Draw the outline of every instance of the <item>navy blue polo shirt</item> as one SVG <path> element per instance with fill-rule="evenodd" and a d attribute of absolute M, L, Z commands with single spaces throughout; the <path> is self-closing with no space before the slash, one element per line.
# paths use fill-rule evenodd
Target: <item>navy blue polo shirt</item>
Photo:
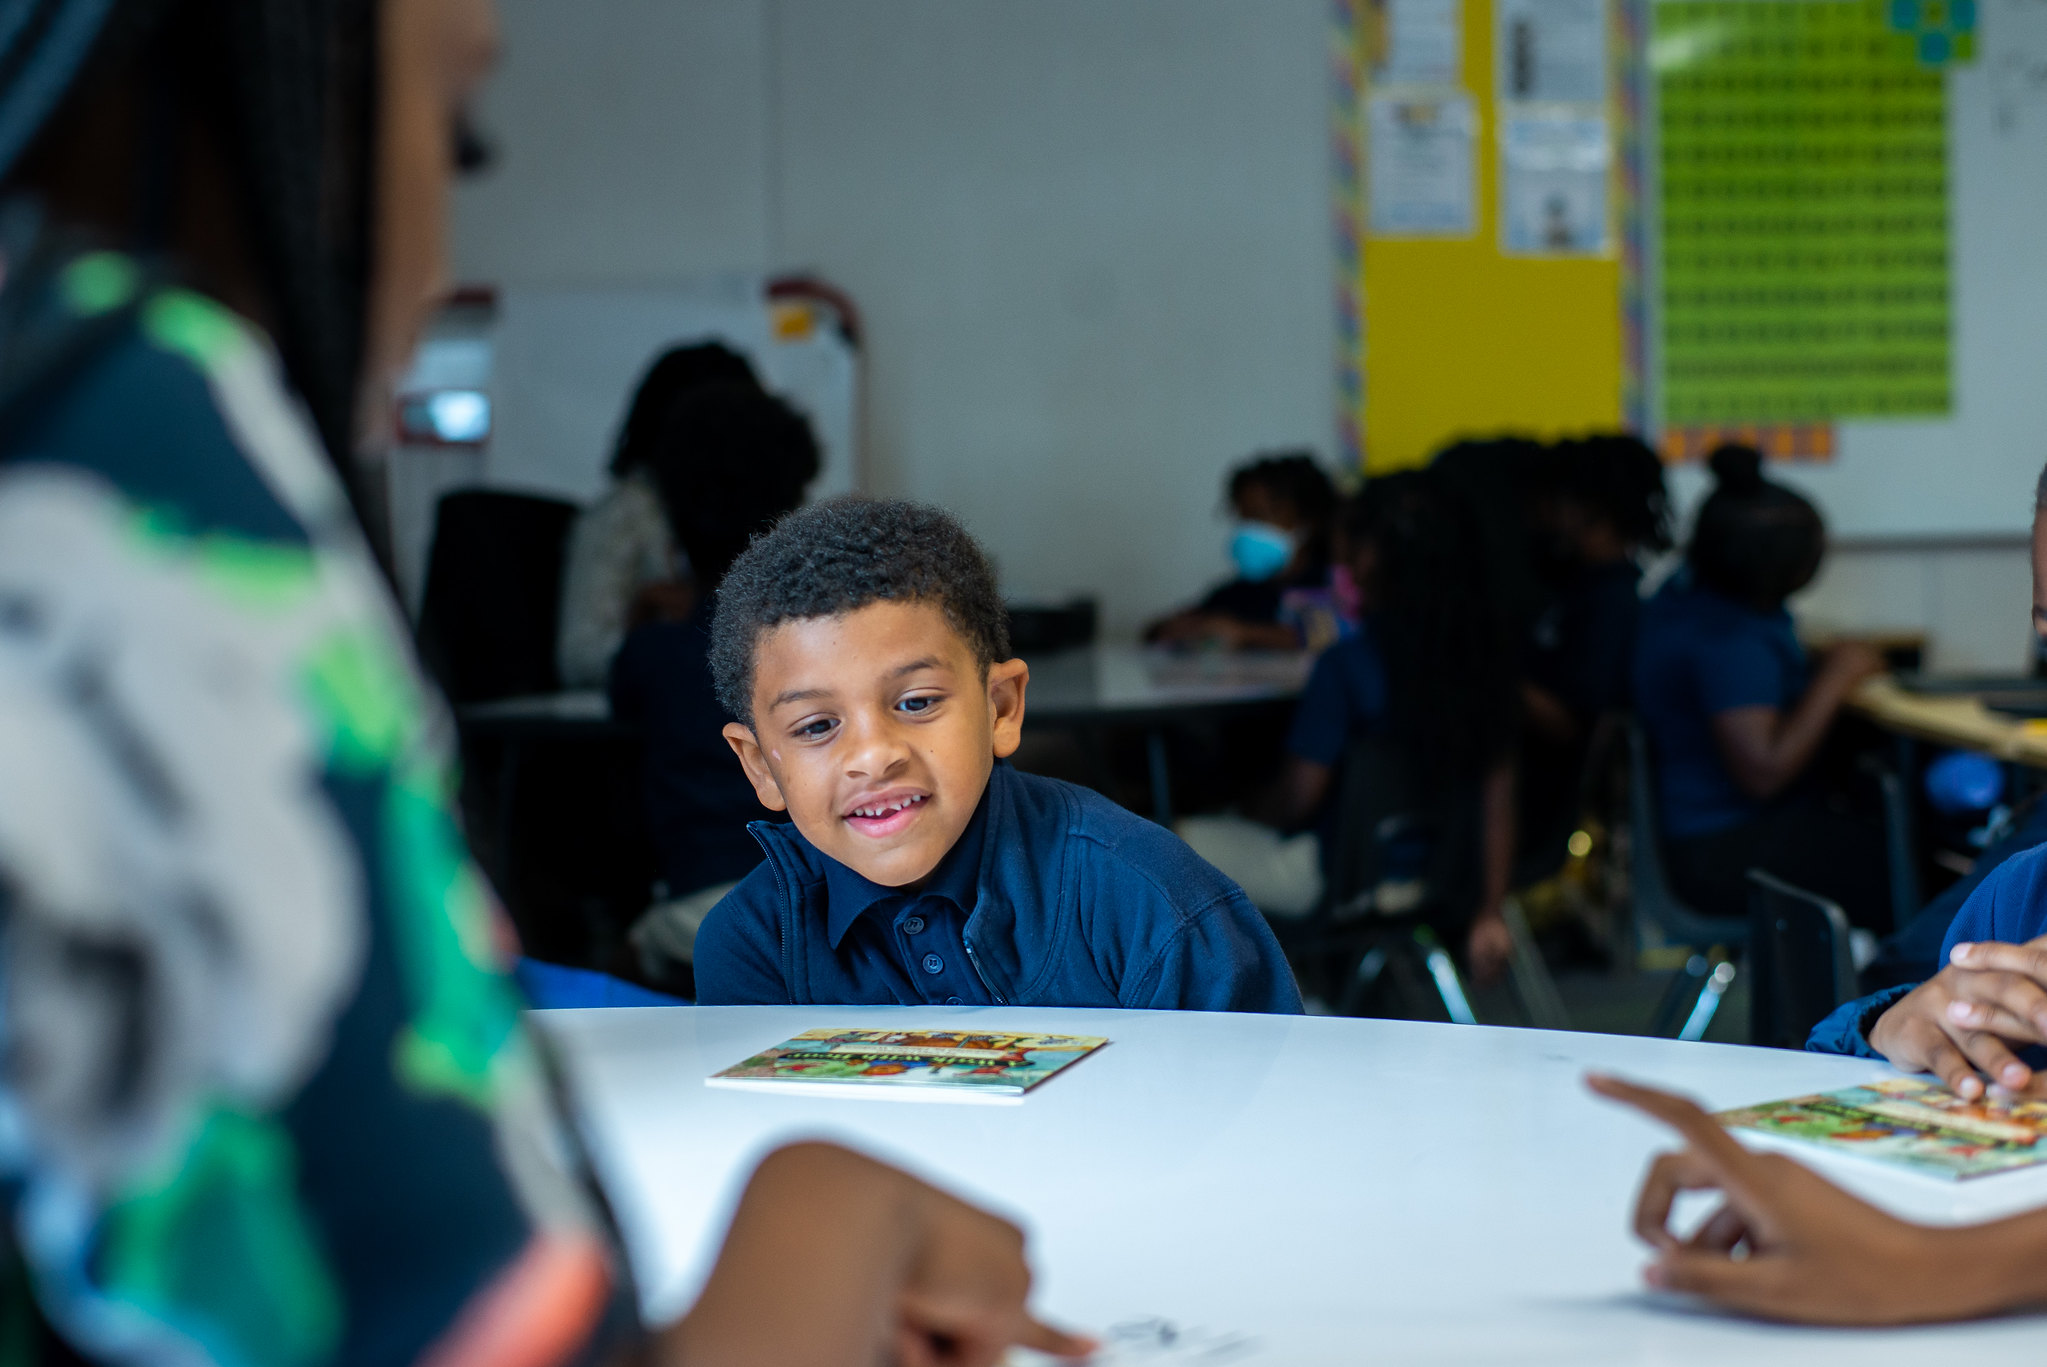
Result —
<path fill-rule="evenodd" d="M 982 1004 L 1301 1012 L 1299 992 L 1271 930 L 1240 889 L 1167 830 L 1082 787 L 1024 773 L 998 761 L 972 821 L 920 890 L 908 893 L 876 885 L 817 850 L 794 825 L 753 824 L 766 860 L 710 912 L 696 940 L 693 964 L 701 1004 Z"/>
<path fill-rule="evenodd" d="M 1936 963 L 1945 968 L 1956 944 L 1987 942 L 2023 943 L 2047 933 L 2047 845 L 2041 845 L 2012 856 L 1989 873 L 1963 903 L 1947 932 Z M 1888 988 L 1842 1005 L 1815 1026 L 1806 1044 L 1808 1051 L 1880 1057 L 1868 1044 L 1866 1032 L 1884 1010 L 1919 985 L 1915 983 Z M 2020 1051 L 2021 1058 L 2035 1068 L 2047 1065 L 2047 1052 L 2036 1047 Z"/>
<path fill-rule="evenodd" d="M 764 811 L 722 731 L 732 718 L 717 700 L 707 659 L 714 599 L 707 596 L 689 619 L 645 624 L 630 631 L 613 660 L 608 689 L 614 717 L 639 727 L 643 744 L 642 779 L 645 807 L 660 874 L 672 896 L 739 879 L 760 864 L 760 849 L 745 828 Z"/>
<path fill-rule="evenodd" d="M 1373 619 L 1367 617 L 1356 634 L 1329 646 L 1316 660 L 1295 711 L 1286 746 L 1289 754 L 1321 765 L 1335 766 L 1353 737 L 1382 727 L 1388 710 L 1389 685 L 1384 658 Z"/>
<path fill-rule="evenodd" d="M 1727 770 L 1713 732 L 1714 716 L 1751 705 L 1788 709 L 1803 695 L 1809 680 L 1808 664 L 1788 610 L 1760 611 L 1684 581 L 1674 581 L 1643 606 L 1635 657 L 1635 707 L 1654 754 L 1665 836 L 1683 838 L 1729 829 L 1760 814 L 1764 804 L 1742 791 Z"/>
<path fill-rule="evenodd" d="M 1633 668 L 1636 631 L 1641 607 L 1638 590 L 1641 570 L 1629 559 L 1585 568 L 1573 575 L 1532 629 L 1526 671 L 1530 680 L 1557 698 L 1581 724 L 1589 725 L 1603 713 L 1627 705 Z"/>

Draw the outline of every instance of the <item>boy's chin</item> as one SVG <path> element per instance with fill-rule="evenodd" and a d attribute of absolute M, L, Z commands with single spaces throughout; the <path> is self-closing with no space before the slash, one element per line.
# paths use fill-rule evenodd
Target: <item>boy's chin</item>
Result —
<path fill-rule="evenodd" d="M 882 887 L 899 888 L 919 883 L 929 877 L 943 858 L 945 847 L 929 849 L 930 841 L 917 841 L 890 849 L 860 848 L 864 838 L 852 835 L 840 848 L 829 853 L 868 881 Z"/>

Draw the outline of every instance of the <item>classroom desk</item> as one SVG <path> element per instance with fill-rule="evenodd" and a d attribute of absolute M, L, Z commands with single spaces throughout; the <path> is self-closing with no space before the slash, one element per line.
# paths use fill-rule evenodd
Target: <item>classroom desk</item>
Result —
<path fill-rule="evenodd" d="M 1865 680 L 1848 699 L 1848 708 L 1889 732 L 1907 739 L 1980 752 L 2002 760 L 2047 770 L 2047 730 L 2029 728 L 2018 718 L 1989 709 L 1976 697 L 1965 694 L 1925 694 L 1908 691 L 1888 676 Z"/>
<path fill-rule="evenodd" d="M 1629 1037 L 1376 1020 L 1044 1009 L 737 1007 L 535 1013 L 562 1052 L 652 1316 L 684 1310 L 705 1276 L 739 1179 L 769 1146 L 798 1137 L 832 1137 L 897 1163 L 1017 1218 L 1028 1228 L 1043 1312 L 1093 1330 L 1159 1315 L 1184 1328 L 1254 1337 L 1256 1352 L 1197 1360 L 1277 1367 L 1368 1364 L 1725 1364 L 1729 1367 L 2036 1362 L 2047 1356 L 2047 1316 L 1912 1331 L 1854 1332 L 1783 1328 L 1722 1316 L 1641 1288 L 1642 1251 L 1627 1230 L 1635 1185 L 1665 1133 L 1581 1090 L 1588 1066 L 1674 1086 L 1719 1107 L 1783 1097 L 1887 1074 L 1883 1064 L 1790 1052 Z M 1115 1042 L 1013 1106 L 754 1093 L 704 1086 L 702 1078 L 807 1027 L 945 1024 L 1106 1035 Z M 1984 1219 L 2047 1200 L 2047 1169 L 1952 1185 L 1840 1159 L 1815 1164 L 1896 1211 L 1933 1222 Z"/>

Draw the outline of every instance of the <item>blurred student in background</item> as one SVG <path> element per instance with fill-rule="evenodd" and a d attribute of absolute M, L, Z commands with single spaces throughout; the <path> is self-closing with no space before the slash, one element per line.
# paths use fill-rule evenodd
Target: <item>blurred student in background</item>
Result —
<path fill-rule="evenodd" d="M 1700 509 L 1683 570 L 1643 610 L 1635 661 L 1636 711 L 1651 746 L 1666 857 L 1675 889 L 1702 915 L 1745 917 L 1745 871 L 1756 867 L 1838 902 L 1857 925 L 1876 925 L 1890 917 L 1887 864 L 1881 831 L 1875 823 L 1829 806 L 1808 780 L 1810 768 L 1844 702 L 1857 684 L 1884 667 L 1878 653 L 1861 643 L 1845 642 L 1809 661 L 1784 601 L 1815 578 L 1825 550 L 1824 525 L 1815 507 L 1798 493 L 1764 478 L 1758 451 L 1729 445 L 1710 458 L 1717 486 Z"/>
<path fill-rule="evenodd" d="M 1189 818 L 1179 829 L 1192 848 L 1237 881 L 1264 912 L 1283 917 L 1307 915 L 1322 898 L 1341 840 L 1358 838 L 1337 829 L 1341 768 L 1356 741 L 1383 739 L 1400 772 L 1401 787 L 1424 803 L 1460 809 L 1474 838 L 1466 887 L 1443 889 L 1452 919 L 1445 925 L 1477 978 L 1489 980 L 1504 967 L 1512 947 L 1502 915 L 1514 842 L 1512 747 L 1515 711 L 1509 645 L 1490 594 L 1474 511 L 1435 471 L 1411 471 L 1373 479 L 1343 511 L 1340 539 L 1343 562 L 1359 586 L 1359 629 L 1318 657 L 1295 714 L 1281 778 L 1253 809 L 1257 822 L 1240 817 Z"/>
<path fill-rule="evenodd" d="M 698 595 L 686 556 L 681 552 L 672 516 L 661 492 L 657 467 L 665 451 L 661 438 L 677 402 L 699 387 L 720 383 L 760 389 L 747 360 L 718 343 L 703 343 L 669 349 L 655 360 L 637 386 L 618 435 L 609 471 L 612 483 L 601 497 L 578 516 L 567 546 L 557 638 L 557 664 L 565 688 L 602 687 L 614 656 L 630 628 L 646 621 L 685 619 L 692 610 Z"/>
<path fill-rule="evenodd" d="M 1564 841 L 1576 825 L 1589 747 L 1598 721 L 1628 705 L 1633 670 L 1642 556 L 1670 548 L 1669 510 L 1661 460 L 1637 437 L 1615 434 L 1559 443 L 1543 455 L 1534 482 L 1530 516 L 1538 568 L 1553 596 L 1529 629 L 1523 646 L 1521 696 L 1523 719 L 1519 770 L 1520 882 L 1548 875 L 1563 856 Z"/>
<path fill-rule="evenodd" d="M 1168 644 L 1217 645 L 1227 649 L 1275 649 L 1320 648 L 1336 636 L 1335 619 L 1344 609 L 1343 592 L 1331 586 L 1331 529 L 1339 497 L 1326 472 L 1310 453 L 1292 452 L 1258 457 L 1232 470 L 1226 489 L 1235 522 L 1229 548 L 1237 575 L 1209 592 L 1199 603 L 1149 626 L 1146 641 Z"/>
<path fill-rule="evenodd" d="M 485 0 L 23 0 L 0 21 L 0 818 L 0 1038 L 1 1173 L 0 1292 L 13 1360 L 137 1365 L 418 1362 L 529 1367 L 606 1360 L 775 1363 L 994 1362 L 1017 1340 L 1078 1356 L 1089 1347 L 1032 1323 L 1018 1231 L 875 1162 L 826 1145 L 797 1145 L 763 1161 L 695 1307 L 677 1326 L 643 1331 L 619 1249 L 503 971 L 512 950 L 451 811 L 450 727 L 418 674 L 397 610 L 351 510 L 352 452 L 363 416 L 390 412 L 390 388 L 443 284 L 442 230 L 465 106 L 492 61 L 494 22 Z"/>
<path fill-rule="evenodd" d="M 696 928 L 718 899 L 762 860 L 762 851 L 745 826 L 764 814 L 722 731 L 733 720 L 716 698 L 708 662 L 716 587 L 752 537 L 798 506 L 820 467 L 819 447 L 807 422 L 789 406 L 750 383 L 727 380 L 699 386 L 679 398 L 648 445 L 647 463 L 694 578 L 688 611 L 678 619 L 646 621 L 629 632 L 612 665 L 609 684 L 614 716 L 638 726 L 643 739 L 643 793 L 661 881 L 660 901 L 635 924 L 630 936 L 645 976 L 679 990 L 690 986 L 682 971 L 690 963 Z"/>

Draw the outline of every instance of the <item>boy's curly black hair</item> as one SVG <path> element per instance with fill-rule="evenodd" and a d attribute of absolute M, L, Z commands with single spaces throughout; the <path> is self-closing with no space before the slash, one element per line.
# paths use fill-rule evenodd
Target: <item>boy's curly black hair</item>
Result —
<path fill-rule="evenodd" d="M 956 519 L 939 508 L 903 500 L 844 496 L 796 510 L 782 519 L 735 560 L 717 590 L 709 660 L 719 700 L 733 716 L 752 724 L 753 657 L 763 634 L 784 621 L 846 614 L 880 600 L 921 601 L 937 606 L 973 652 L 982 669 L 1010 656 L 1007 615 L 988 556 Z"/>

